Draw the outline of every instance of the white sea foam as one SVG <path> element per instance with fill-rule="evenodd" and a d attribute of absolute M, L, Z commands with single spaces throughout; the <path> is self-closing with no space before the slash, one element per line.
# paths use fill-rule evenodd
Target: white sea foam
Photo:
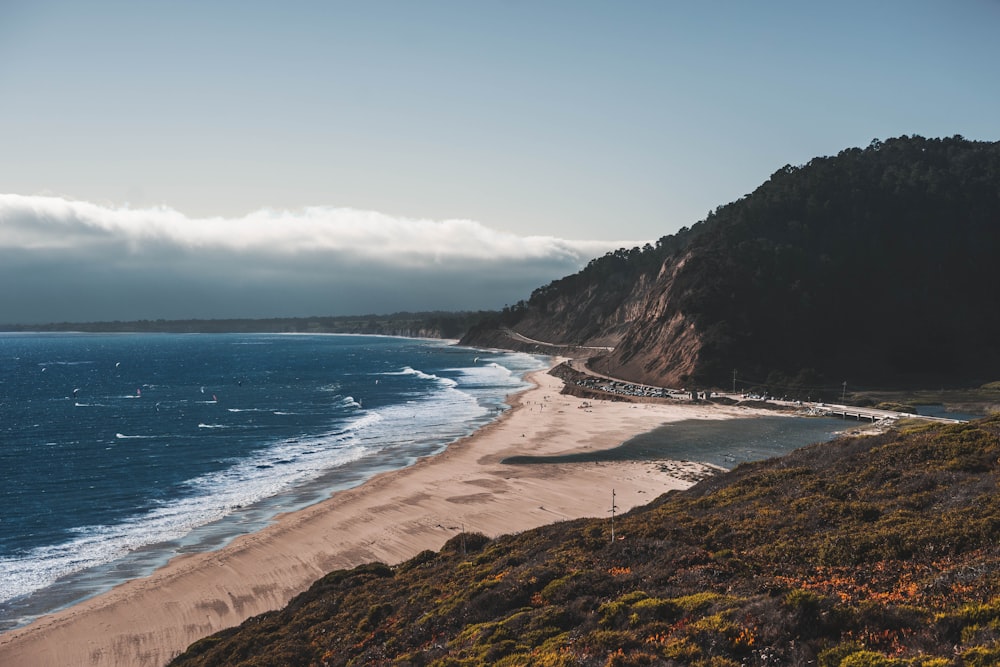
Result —
<path fill-rule="evenodd" d="M 197 428 L 206 429 L 224 429 L 229 428 L 229 425 L 221 424 L 215 424 L 199 423 Z"/>
<path fill-rule="evenodd" d="M 335 398 L 334 405 L 338 407 L 347 408 L 362 408 L 361 404 L 351 396 L 337 396 Z"/>
<path fill-rule="evenodd" d="M 386 373 L 384 375 L 407 375 L 423 380 L 433 381 L 436 387 L 433 391 L 415 392 L 413 400 L 380 408 L 375 412 L 369 412 L 350 427 L 361 441 L 367 443 L 377 443 L 378 448 L 412 451 L 407 457 L 425 456 L 432 453 L 449 442 L 469 433 L 478 424 L 488 417 L 489 412 L 471 393 L 459 389 L 456 381 L 406 367 L 401 371 Z"/>
<path fill-rule="evenodd" d="M 372 426 L 385 419 L 380 411 L 370 411 L 347 425 L 344 430 L 346 432 L 354 431 L 356 432 Z"/>
<path fill-rule="evenodd" d="M 453 387 L 457 387 L 457 382 L 449 378 L 443 378 L 433 374 L 429 374 L 406 365 L 402 370 L 394 372 L 386 372 L 381 374 L 388 376 L 414 376 L 420 379 L 434 381 L 444 386 Z"/>
<path fill-rule="evenodd" d="M 25 554 L 14 557 L 0 557 L 0 602 L 20 597 L 50 585 L 63 576 L 112 562 L 141 547 L 181 538 L 195 528 L 220 520 L 237 508 L 247 506 L 314 479 L 329 470 L 355 460 L 371 450 L 348 435 L 325 434 L 320 436 L 282 441 L 223 470 L 188 480 L 189 495 L 164 504 L 145 513 L 114 525 L 87 526 L 75 530 L 76 536 L 60 544 L 36 548 Z M 117 434 L 119 438 L 148 437 Z"/>
<path fill-rule="evenodd" d="M 486 387 L 513 385 L 520 385 L 520 380 L 510 369 L 495 362 L 491 362 L 482 365 L 453 369 L 460 377 L 460 383 L 463 388 L 470 387 Z"/>

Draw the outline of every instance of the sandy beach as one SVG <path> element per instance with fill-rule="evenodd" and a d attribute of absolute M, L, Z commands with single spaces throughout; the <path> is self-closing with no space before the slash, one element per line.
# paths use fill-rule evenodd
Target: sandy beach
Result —
<path fill-rule="evenodd" d="M 222 550 L 179 557 L 147 577 L 130 581 L 108 592 L 0 636 L 0 665 L 58 666 L 93 665 L 163 665 L 197 639 L 283 605 L 328 571 L 374 561 L 397 564 L 425 549 L 436 549 L 462 530 L 496 536 L 571 518 L 608 516 L 613 488 L 619 512 L 648 502 L 667 490 L 689 487 L 698 464 L 665 466 L 644 462 L 552 464 L 521 466 L 501 464 L 503 458 L 515 455 L 553 455 L 615 447 L 631 437 L 672 421 L 747 417 L 770 413 L 743 408 L 699 405 L 611 402 L 560 395 L 562 381 L 541 371 L 529 377 L 535 386 L 509 399 L 512 406 L 500 419 L 450 446 L 447 450 L 405 469 L 384 474 L 304 510 L 284 515 L 264 530 L 238 538 Z"/>

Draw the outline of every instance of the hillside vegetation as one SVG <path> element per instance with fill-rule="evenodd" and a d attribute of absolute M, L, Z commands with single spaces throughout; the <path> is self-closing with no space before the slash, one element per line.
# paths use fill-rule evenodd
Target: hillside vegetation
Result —
<path fill-rule="evenodd" d="M 1000 378 L 1000 297 L 993 274 L 1000 247 L 1000 143 L 903 136 L 780 169 L 750 195 L 712 211 L 705 220 L 643 248 L 616 251 L 593 261 L 582 271 L 534 291 L 529 300 L 507 309 L 500 320 L 475 328 L 465 342 L 504 343 L 497 326 L 508 326 L 529 337 L 559 343 L 617 346 L 602 364 L 624 379 L 667 385 L 730 386 L 734 369 L 747 385 L 782 385 L 793 392 L 835 388 L 843 381 L 874 386 L 979 384 Z"/>
<path fill-rule="evenodd" d="M 696 665 L 720 667 L 818 664 L 822 667 L 1000 665 L 1000 550 L 996 538 L 1000 530 L 1000 417 L 971 423 L 839 440 L 802 449 L 782 458 L 744 465 L 682 492 L 673 492 L 619 519 L 613 542 L 609 519 L 566 522 L 494 540 L 473 534 L 454 538 L 438 553 L 427 551 L 396 567 L 377 563 L 328 574 L 283 609 L 248 620 L 242 626 L 199 641 L 171 664 L 178 666 L 241 665 L 581 665 Z"/>

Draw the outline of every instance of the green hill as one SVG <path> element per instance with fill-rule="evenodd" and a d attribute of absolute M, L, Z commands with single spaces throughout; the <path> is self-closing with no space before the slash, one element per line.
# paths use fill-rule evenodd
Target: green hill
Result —
<path fill-rule="evenodd" d="M 844 380 L 871 386 L 977 385 L 1000 378 L 1000 290 L 995 289 L 995 258 L 1000 256 L 1000 143 L 904 136 L 814 159 L 800 167 L 784 166 L 751 194 L 711 212 L 705 220 L 645 247 L 621 250 L 594 261 L 581 272 L 537 289 L 528 301 L 507 310 L 501 321 L 475 328 L 465 341 L 507 345 L 497 326 L 507 326 L 528 337 L 558 343 L 616 346 L 599 364 L 623 379 L 666 385 L 730 386 L 735 368 L 748 383 L 807 388 L 836 387 Z"/>
<path fill-rule="evenodd" d="M 1000 665 L 1000 549 L 996 541 L 1000 530 L 1000 417 L 971 423 L 839 440 L 802 449 L 782 458 L 742 466 L 682 492 L 673 492 L 619 519 L 613 543 L 608 519 L 565 522 L 494 540 L 473 534 L 453 538 L 439 553 L 426 552 L 396 567 L 374 564 L 330 573 L 280 611 L 265 614 L 197 643 L 171 664 L 178 666 L 241 665 L 696 665 L 730 667 L 745 665 L 895 666 Z"/>

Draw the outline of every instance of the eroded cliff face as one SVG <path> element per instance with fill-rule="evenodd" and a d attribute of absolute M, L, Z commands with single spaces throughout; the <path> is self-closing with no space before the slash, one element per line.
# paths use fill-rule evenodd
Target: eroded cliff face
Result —
<path fill-rule="evenodd" d="M 677 277 L 689 259 L 687 255 L 678 261 L 669 258 L 661 267 L 659 274 L 642 289 L 638 290 L 623 316 L 629 316 L 629 326 L 614 350 L 605 361 L 612 375 L 637 382 L 666 386 L 681 387 L 688 383 L 695 371 L 703 343 L 692 320 L 677 309 L 676 302 Z"/>
<path fill-rule="evenodd" d="M 682 258 L 670 257 L 661 264 L 658 271 L 642 274 L 625 289 L 610 288 L 605 282 L 589 284 L 574 292 L 564 294 L 547 302 L 544 307 L 530 306 L 510 328 L 512 334 L 496 328 L 481 330 L 463 340 L 465 344 L 590 357 L 593 369 L 625 380 L 662 386 L 684 387 L 694 375 L 703 345 L 692 319 L 678 310 L 676 296 L 679 275 L 689 258 L 686 254 Z M 539 346 L 523 339 L 528 339 L 570 347 L 558 349 Z M 593 349 L 603 347 L 615 348 L 610 354 Z"/>
<path fill-rule="evenodd" d="M 530 308 L 514 328 L 520 334 L 535 339 L 565 345 L 574 345 L 596 347 L 613 347 L 618 345 L 635 321 L 642 316 L 643 304 L 648 298 L 646 293 L 652 281 L 646 276 L 642 276 L 626 290 L 609 290 L 603 284 L 590 284 L 577 293 L 561 296 L 549 302 L 542 308 Z"/>

